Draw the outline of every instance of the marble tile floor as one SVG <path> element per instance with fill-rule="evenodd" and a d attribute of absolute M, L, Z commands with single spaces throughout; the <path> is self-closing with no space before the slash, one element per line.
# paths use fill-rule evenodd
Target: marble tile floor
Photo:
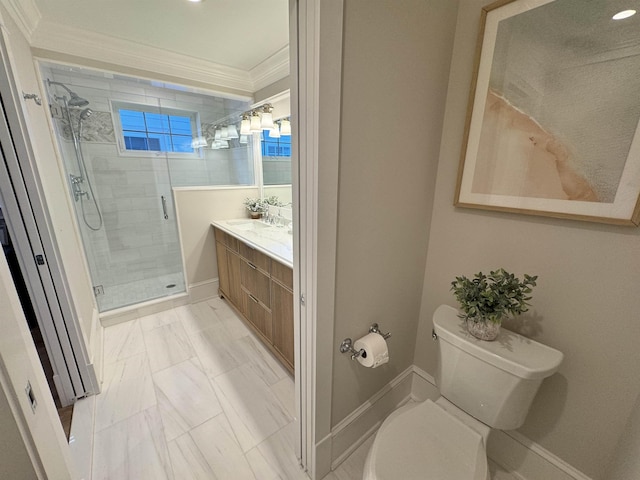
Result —
<path fill-rule="evenodd" d="M 96 405 L 92 480 L 230 479 L 237 480 L 304 480 L 308 478 L 298 465 L 294 452 L 294 384 L 291 376 L 255 337 L 223 300 L 217 298 L 204 302 L 179 307 L 106 328 L 104 332 L 104 375 L 103 392 L 96 397 Z"/>
<path fill-rule="evenodd" d="M 104 332 L 104 375 L 103 392 L 95 398 L 96 405 L 92 469 L 92 480 L 188 480 L 192 479 L 267 480 L 308 480 L 307 476 L 300 468 L 294 453 L 294 382 L 289 374 L 227 305 L 224 300 L 216 299 L 179 307 L 106 328 Z M 372 441 L 372 436 L 334 471 L 325 480 L 360 480 L 367 453 Z M 491 464 L 493 480 L 515 480 L 508 473 Z"/>

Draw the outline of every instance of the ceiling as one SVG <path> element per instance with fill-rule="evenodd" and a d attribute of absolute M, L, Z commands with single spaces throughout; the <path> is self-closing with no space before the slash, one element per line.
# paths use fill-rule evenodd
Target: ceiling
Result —
<path fill-rule="evenodd" d="M 288 0 L 204 0 L 200 3 L 192 3 L 185 0 L 48 0 L 35 0 L 35 4 L 41 14 L 41 21 L 81 29 L 164 50 L 222 65 L 249 71 L 288 45 Z"/>

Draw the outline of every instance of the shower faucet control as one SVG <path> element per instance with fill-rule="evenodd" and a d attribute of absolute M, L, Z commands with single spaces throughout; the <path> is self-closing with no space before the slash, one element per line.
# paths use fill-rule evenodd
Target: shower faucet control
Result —
<path fill-rule="evenodd" d="M 89 196 L 87 192 L 82 190 L 81 184 L 84 182 L 84 178 L 71 174 L 69 176 L 75 201 L 77 202 L 85 195 Z"/>

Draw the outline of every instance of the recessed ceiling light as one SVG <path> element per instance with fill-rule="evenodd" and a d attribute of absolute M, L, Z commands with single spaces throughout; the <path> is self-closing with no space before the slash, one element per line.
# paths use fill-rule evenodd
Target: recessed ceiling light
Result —
<path fill-rule="evenodd" d="M 204 0 L 188 0 L 189 2 L 194 3 L 200 3 Z"/>
<path fill-rule="evenodd" d="M 613 16 L 612 19 L 617 20 L 628 18 L 636 14 L 636 10 L 630 9 L 628 10 L 620 11 Z"/>

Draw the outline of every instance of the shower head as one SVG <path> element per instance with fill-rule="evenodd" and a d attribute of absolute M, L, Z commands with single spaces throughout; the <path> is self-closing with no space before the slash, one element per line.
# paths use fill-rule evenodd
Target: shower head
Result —
<path fill-rule="evenodd" d="M 81 121 L 85 120 L 90 117 L 93 113 L 93 112 L 90 108 L 86 108 L 80 112 L 80 116 L 79 117 Z"/>
<path fill-rule="evenodd" d="M 68 101 L 68 105 L 74 107 L 84 107 L 89 105 L 89 101 L 79 96 L 65 85 L 63 83 L 54 81 L 47 79 L 48 86 L 54 85 L 58 85 L 65 89 L 69 93 L 70 97 Z"/>

